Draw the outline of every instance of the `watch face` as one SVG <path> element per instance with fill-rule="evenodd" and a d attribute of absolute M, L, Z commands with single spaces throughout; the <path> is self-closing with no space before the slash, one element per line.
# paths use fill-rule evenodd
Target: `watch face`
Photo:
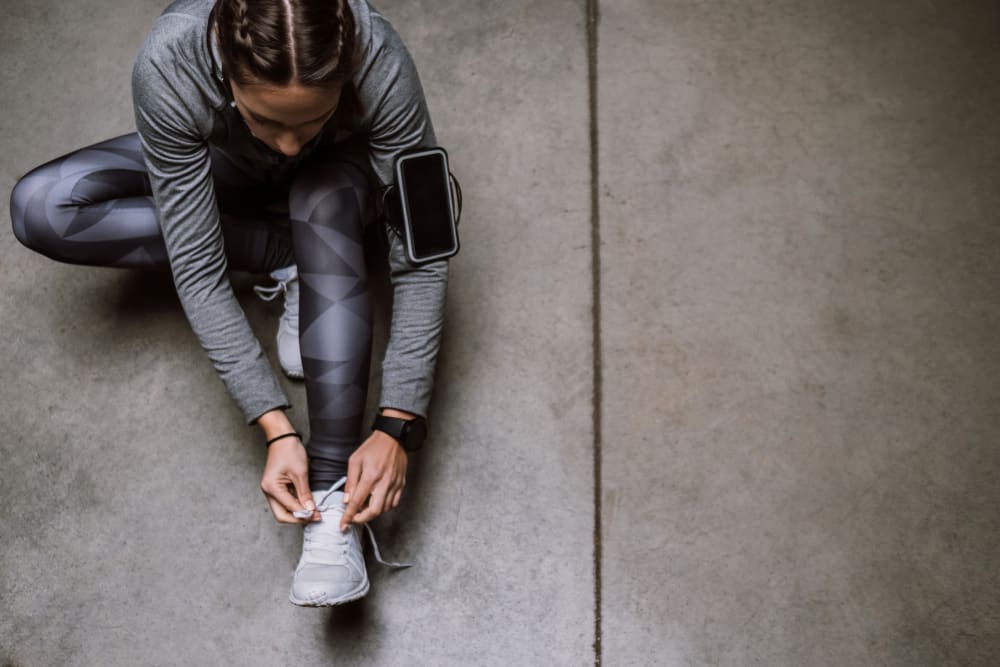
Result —
<path fill-rule="evenodd" d="M 408 445 L 416 449 L 420 448 L 425 440 L 427 431 L 425 422 L 421 419 L 418 419 L 411 422 L 408 434 Z"/>

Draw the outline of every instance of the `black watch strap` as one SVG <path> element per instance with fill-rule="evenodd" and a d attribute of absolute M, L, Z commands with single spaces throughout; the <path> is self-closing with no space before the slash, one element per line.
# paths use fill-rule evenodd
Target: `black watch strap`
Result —
<path fill-rule="evenodd" d="M 420 449 L 426 437 L 426 421 L 420 417 L 409 420 L 378 414 L 375 418 L 371 429 L 384 432 L 397 440 L 406 451 L 415 451 Z"/>

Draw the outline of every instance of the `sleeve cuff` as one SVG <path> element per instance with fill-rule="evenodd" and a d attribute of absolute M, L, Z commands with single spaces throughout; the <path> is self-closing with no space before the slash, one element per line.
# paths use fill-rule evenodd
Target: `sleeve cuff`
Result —
<path fill-rule="evenodd" d="M 244 416 L 248 425 L 254 424 L 259 417 L 268 411 L 278 408 L 290 408 L 291 404 L 278 382 L 278 379 L 266 360 L 262 360 L 252 366 L 234 374 L 226 383 L 227 387 Z"/>
<path fill-rule="evenodd" d="M 418 387 L 412 390 L 404 390 L 398 387 L 394 387 L 389 384 L 385 384 L 379 402 L 379 408 L 389 408 L 407 412 L 426 419 L 428 406 L 430 401 L 430 386 L 425 387 Z"/>

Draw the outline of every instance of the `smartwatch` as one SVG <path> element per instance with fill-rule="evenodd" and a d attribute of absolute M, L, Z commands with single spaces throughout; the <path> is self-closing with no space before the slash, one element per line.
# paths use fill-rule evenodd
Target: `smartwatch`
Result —
<path fill-rule="evenodd" d="M 386 433 L 398 441 L 405 451 L 412 452 L 420 449 L 426 437 L 427 430 L 425 420 L 419 417 L 409 420 L 378 414 L 371 427 L 373 431 L 377 430 Z"/>

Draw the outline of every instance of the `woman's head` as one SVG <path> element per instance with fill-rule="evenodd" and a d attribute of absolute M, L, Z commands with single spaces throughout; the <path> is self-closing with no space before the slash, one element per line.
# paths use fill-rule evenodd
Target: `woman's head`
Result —
<path fill-rule="evenodd" d="M 210 29 L 215 30 L 224 72 L 231 85 L 237 106 L 254 135 L 276 150 L 291 155 L 297 154 L 301 146 L 314 137 L 333 113 L 354 72 L 354 20 L 346 0 L 217 0 L 210 17 Z"/>

